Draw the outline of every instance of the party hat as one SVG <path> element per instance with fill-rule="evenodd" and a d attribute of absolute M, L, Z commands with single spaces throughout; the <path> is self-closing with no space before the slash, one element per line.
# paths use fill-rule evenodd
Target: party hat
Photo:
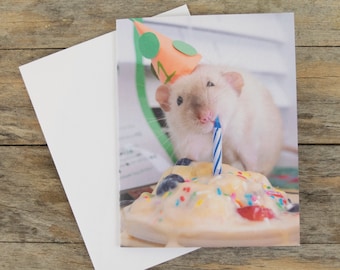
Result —
<path fill-rule="evenodd" d="M 192 46 L 182 41 L 176 40 L 172 40 L 161 33 L 157 32 L 140 22 L 135 20 L 134 24 L 140 36 L 138 42 L 139 48 L 143 56 L 151 60 L 153 68 L 159 80 L 164 84 L 175 82 L 178 77 L 189 74 L 195 69 L 202 57 Z"/>

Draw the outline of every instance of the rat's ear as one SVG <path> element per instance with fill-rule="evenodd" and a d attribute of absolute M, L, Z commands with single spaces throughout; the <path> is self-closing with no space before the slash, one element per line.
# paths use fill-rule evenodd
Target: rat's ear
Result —
<path fill-rule="evenodd" d="M 162 84 L 164 85 L 160 85 L 157 89 L 155 97 L 157 102 L 159 103 L 161 108 L 165 111 L 167 112 L 170 111 L 169 96 L 170 98 L 170 88 L 166 85 Z"/>
<path fill-rule="evenodd" d="M 244 82 L 243 78 L 241 74 L 237 72 L 227 72 L 223 74 L 224 77 L 233 88 L 240 94 L 243 87 L 244 86 Z"/>

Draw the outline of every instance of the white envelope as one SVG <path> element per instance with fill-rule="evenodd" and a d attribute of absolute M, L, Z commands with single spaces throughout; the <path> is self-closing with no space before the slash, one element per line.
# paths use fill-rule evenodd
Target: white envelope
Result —
<path fill-rule="evenodd" d="M 194 250 L 196 248 L 119 248 L 119 219 L 118 188 L 117 132 L 116 93 L 114 76 L 115 72 L 115 31 L 96 38 L 19 67 L 47 143 L 89 254 L 95 269 L 145 269 Z M 186 5 L 185 5 L 164 14 L 165 15 L 190 15 Z"/>

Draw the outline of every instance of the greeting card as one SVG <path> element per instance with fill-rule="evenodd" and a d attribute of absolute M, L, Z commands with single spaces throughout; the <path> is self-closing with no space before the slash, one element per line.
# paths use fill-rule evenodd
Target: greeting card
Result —
<path fill-rule="evenodd" d="M 185 17 L 140 18 L 122 19 L 117 21 L 116 53 L 117 57 L 117 80 L 119 116 L 119 130 L 121 229 L 121 246 L 191 247 L 256 246 L 299 245 L 298 159 L 294 24 L 293 13 L 271 14 L 216 15 L 205 15 Z"/>

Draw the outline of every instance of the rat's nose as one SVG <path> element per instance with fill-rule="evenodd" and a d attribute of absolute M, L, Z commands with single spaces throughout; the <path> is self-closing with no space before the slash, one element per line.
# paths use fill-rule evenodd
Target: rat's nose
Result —
<path fill-rule="evenodd" d="M 200 123 L 204 124 L 209 122 L 213 122 L 214 121 L 213 117 L 213 113 L 209 110 L 205 110 L 205 111 L 200 112 L 198 118 L 200 122 Z"/>

